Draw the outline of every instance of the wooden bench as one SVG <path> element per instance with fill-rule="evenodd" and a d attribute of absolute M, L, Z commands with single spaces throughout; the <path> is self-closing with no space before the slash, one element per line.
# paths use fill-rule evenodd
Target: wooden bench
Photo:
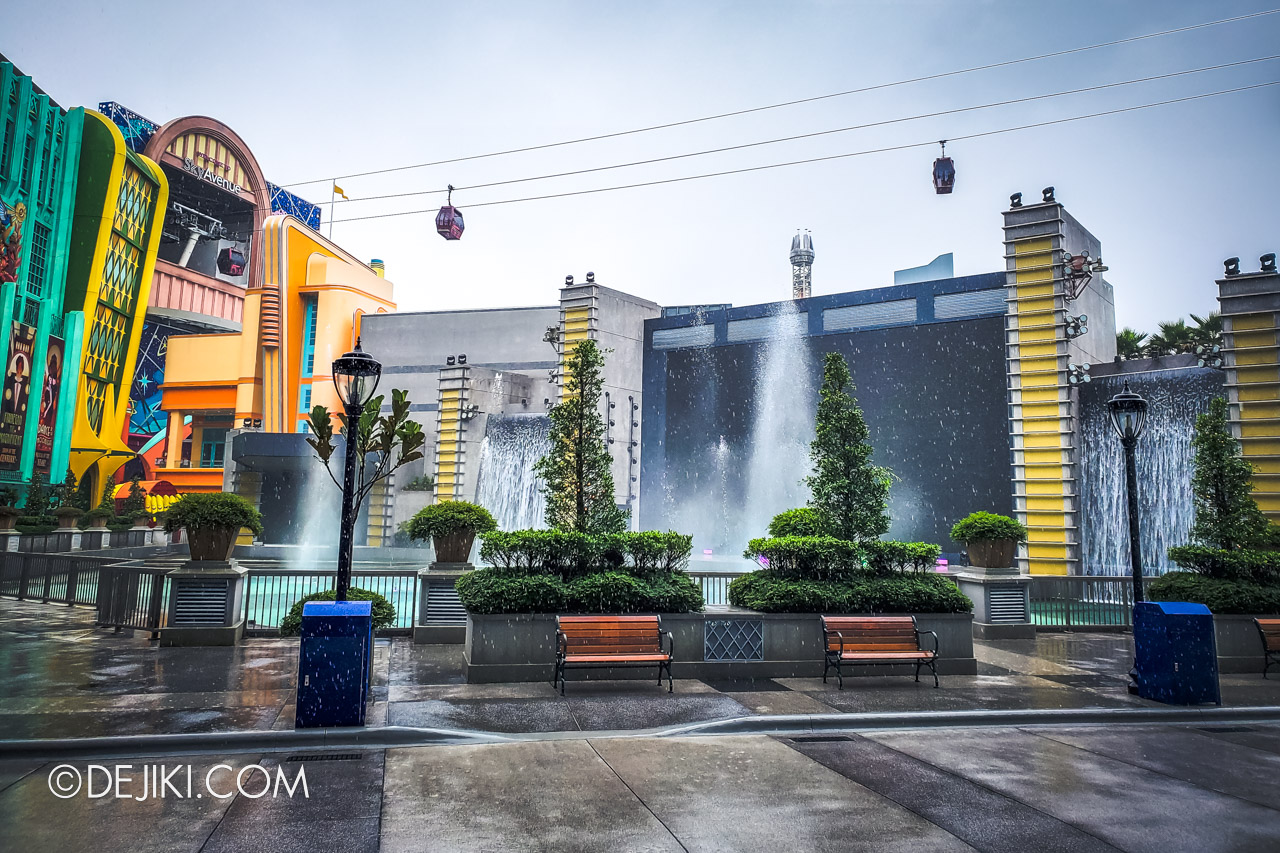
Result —
<path fill-rule="evenodd" d="M 906 663 L 915 665 L 915 679 L 918 683 L 921 666 L 928 666 L 934 675 L 936 689 L 939 685 L 936 663 L 938 656 L 938 639 L 935 631 L 918 631 L 914 616 L 821 616 L 824 638 L 824 684 L 830 669 L 835 668 L 840 689 L 842 689 L 842 665 L 880 665 Z M 920 637 L 925 634 L 933 636 L 933 650 L 923 650 L 920 644 Z"/>
<path fill-rule="evenodd" d="M 1280 619 L 1263 619 L 1259 618 L 1254 620 L 1259 631 L 1263 646 L 1264 658 L 1264 678 L 1266 678 L 1269 667 L 1274 664 L 1280 664 Z"/>
<path fill-rule="evenodd" d="M 673 634 L 661 631 L 661 618 L 657 616 L 605 616 L 557 616 L 556 663 L 552 686 L 559 682 L 561 695 L 565 688 L 565 673 L 568 668 L 602 668 L 622 666 L 657 666 L 659 686 L 664 670 L 667 676 L 669 693 L 673 690 L 671 667 L 674 651 Z M 668 647 L 664 652 L 662 639 L 665 635 Z"/>

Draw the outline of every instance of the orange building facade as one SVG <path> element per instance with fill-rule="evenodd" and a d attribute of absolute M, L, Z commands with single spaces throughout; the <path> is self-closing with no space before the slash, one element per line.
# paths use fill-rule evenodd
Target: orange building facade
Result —
<path fill-rule="evenodd" d="M 265 218 L 255 262 L 261 264 L 261 276 L 245 290 L 241 331 L 177 336 L 169 338 L 161 407 L 168 419 L 164 452 L 155 469 L 155 476 L 173 483 L 180 492 L 212 492 L 224 490 L 224 459 L 237 432 L 304 433 L 305 415 L 319 403 L 336 412 L 339 407 L 330 372 L 331 361 L 354 346 L 362 314 L 394 312 L 393 285 L 377 272 L 293 216 L 276 214 Z M 189 424 L 190 441 L 182 440 Z"/>

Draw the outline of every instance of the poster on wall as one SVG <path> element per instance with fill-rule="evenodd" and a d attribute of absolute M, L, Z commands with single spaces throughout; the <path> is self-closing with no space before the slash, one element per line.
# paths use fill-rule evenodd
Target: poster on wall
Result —
<path fill-rule="evenodd" d="M 26 412 L 31 390 L 32 360 L 36 331 L 34 327 L 13 321 L 9 345 L 3 389 L 3 398 L 0 402 L 0 469 L 15 470 L 19 468 L 20 463 Z"/>
<path fill-rule="evenodd" d="M 22 258 L 21 251 L 23 236 L 23 226 L 27 213 L 26 204 L 20 203 L 11 207 L 0 200 L 0 283 L 18 282 Z"/>
<path fill-rule="evenodd" d="M 51 459 L 61 387 L 61 376 L 64 360 L 64 343 L 62 339 L 50 336 L 48 340 L 43 386 L 41 397 L 34 463 L 34 471 L 50 475 Z"/>

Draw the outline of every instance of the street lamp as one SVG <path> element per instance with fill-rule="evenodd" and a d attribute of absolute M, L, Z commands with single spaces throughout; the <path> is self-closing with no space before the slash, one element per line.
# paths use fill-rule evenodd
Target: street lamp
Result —
<path fill-rule="evenodd" d="M 381 363 L 363 351 L 358 337 L 354 350 L 346 353 L 332 363 L 332 376 L 338 396 L 344 408 L 347 423 L 341 521 L 338 560 L 338 570 L 335 600 L 345 602 L 351 579 L 353 532 L 358 510 L 355 504 L 358 432 L 358 423 L 365 406 L 372 397 L 380 379 Z"/>
<path fill-rule="evenodd" d="M 1107 401 L 1111 422 L 1122 442 L 1125 454 L 1127 497 L 1133 592 L 1133 603 L 1143 602 L 1141 548 L 1137 496 L 1135 450 L 1136 444 L 1144 429 L 1148 405 L 1145 399 L 1130 390 L 1129 385 L 1125 380 L 1122 391 Z"/>

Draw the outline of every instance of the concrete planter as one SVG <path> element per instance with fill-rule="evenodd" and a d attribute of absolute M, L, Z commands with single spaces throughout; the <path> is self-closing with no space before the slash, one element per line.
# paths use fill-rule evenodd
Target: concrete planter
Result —
<path fill-rule="evenodd" d="M 1237 615 L 1213 614 L 1219 669 L 1220 673 L 1263 673 L 1263 654 L 1262 643 L 1256 626 L 1252 620 L 1256 618 L 1277 618 L 1277 614 Z"/>
<path fill-rule="evenodd" d="M 821 623 L 818 614 L 768 614 L 742 609 L 731 608 L 714 612 L 662 615 L 663 630 L 673 633 L 675 656 L 674 677 L 703 679 L 821 677 L 823 666 Z M 483 683 L 551 680 L 554 665 L 556 618 L 554 614 L 468 615 L 464 656 L 468 682 Z M 915 614 L 919 628 L 937 632 L 940 652 L 938 669 L 941 674 L 976 674 L 977 666 L 973 653 L 972 616 L 967 614 Z M 641 668 L 576 670 L 570 678 L 604 680 L 654 677 L 654 670 Z M 855 675 L 878 675 L 915 672 L 912 666 L 859 666 L 846 671 Z M 739 642 L 725 642 L 726 635 L 745 639 Z"/>
<path fill-rule="evenodd" d="M 476 535 L 476 531 L 472 529 L 464 529 L 442 536 L 436 536 L 432 539 L 437 562 L 459 564 L 466 563 L 471 551 Z"/>
<path fill-rule="evenodd" d="M 994 540 L 974 541 L 966 544 L 966 548 L 970 565 L 975 567 L 1000 569 L 1014 566 L 1017 550 L 1017 541 L 1012 539 Z"/>
<path fill-rule="evenodd" d="M 225 562 L 230 560 L 236 544 L 239 528 L 218 527 L 193 528 L 188 531 L 190 555 L 193 561 Z"/>

